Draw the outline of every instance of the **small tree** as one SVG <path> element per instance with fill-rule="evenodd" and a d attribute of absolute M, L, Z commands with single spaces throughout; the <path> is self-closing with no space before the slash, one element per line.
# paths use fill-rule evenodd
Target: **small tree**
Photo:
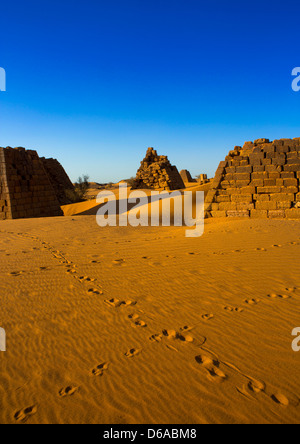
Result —
<path fill-rule="evenodd" d="M 74 189 L 72 190 L 65 190 L 65 193 L 68 200 L 72 203 L 76 203 L 84 201 L 86 193 L 89 187 L 89 176 L 87 175 L 82 175 L 82 176 L 78 178 L 77 182 L 74 185 Z"/>
<path fill-rule="evenodd" d="M 86 193 L 89 187 L 89 177 L 88 175 L 84 175 L 80 177 L 79 177 L 77 182 L 75 184 L 75 190 L 79 196 L 83 199 L 84 199 Z"/>

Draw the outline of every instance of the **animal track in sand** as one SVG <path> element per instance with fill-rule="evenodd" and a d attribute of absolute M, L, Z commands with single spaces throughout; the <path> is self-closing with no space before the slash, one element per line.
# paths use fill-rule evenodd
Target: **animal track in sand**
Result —
<path fill-rule="evenodd" d="M 59 393 L 59 397 L 73 396 L 71 395 L 73 395 L 78 391 L 79 387 L 75 386 L 67 386 L 67 387 L 60 389 Z"/>
<path fill-rule="evenodd" d="M 21 422 L 26 422 L 29 418 L 30 417 L 37 413 L 37 407 L 36 405 L 32 405 L 32 406 L 25 408 L 15 413 L 14 417 L 16 421 Z"/>
<path fill-rule="evenodd" d="M 256 304 L 260 303 L 260 299 L 256 299 L 255 298 L 251 299 L 248 299 L 244 300 L 245 303 L 249 305 L 258 305 Z"/>
<path fill-rule="evenodd" d="M 205 355 L 199 355 L 195 357 L 197 363 L 201 365 L 205 370 L 207 374 L 207 378 L 211 381 L 217 383 L 221 383 L 223 382 L 227 379 L 227 375 L 221 370 L 220 369 L 220 364 L 218 360 L 210 358 L 209 356 Z"/>
<path fill-rule="evenodd" d="M 140 349 L 135 349 L 133 348 L 131 349 L 127 352 L 125 354 L 126 357 L 131 358 L 140 354 L 142 350 Z"/>
<path fill-rule="evenodd" d="M 109 365 L 109 363 L 103 363 L 98 365 L 91 371 L 92 375 L 97 376 L 102 376 L 104 371 L 108 369 Z"/>
<path fill-rule="evenodd" d="M 202 314 L 202 319 L 206 321 L 208 321 L 214 318 L 214 315 L 212 314 L 204 314 L 203 316 Z"/>
<path fill-rule="evenodd" d="M 276 293 L 272 294 L 270 294 L 269 293 L 268 298 L 273 299 L 290 299 L 291 297 L 292 296 L 288 295 L 274 294 Z"/>

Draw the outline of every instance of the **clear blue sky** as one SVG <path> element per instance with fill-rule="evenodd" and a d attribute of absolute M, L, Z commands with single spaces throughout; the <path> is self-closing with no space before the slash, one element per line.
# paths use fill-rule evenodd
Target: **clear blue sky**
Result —
<path fill-rule="evenodd" d="M 153 146 L 180 169 L 187 168 L 193 175 L 204 172 L 213 175 L 219 163 L 233 146 L 258 138 L 300 137 L 300 93 L 291 91 L 292 69 L 300 65 L 299 34 L 300 2 L 292 1 L 149 0 L 23 1 L 10 1 L 1 3 L 1 18 L 0 66 L 7 70 L 7 92 L 0 92 L 0 146 L 21 146 L 37 150 L 40 155 L 59 158 L 73 180 L 83 173 L 88 173 L 91 179 L 100 182 L 114 181 L 134 175 L 148 146 Z"/>

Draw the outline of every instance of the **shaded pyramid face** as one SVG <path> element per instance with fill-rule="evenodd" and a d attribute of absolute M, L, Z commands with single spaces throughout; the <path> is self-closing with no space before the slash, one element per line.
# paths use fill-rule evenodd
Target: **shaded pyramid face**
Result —
<path fill-rule="evenodd" d="M 220 163 L 205 202 L 206 217 L 242 217 L 265 218 L 300 218 L 300 211 L 299 207 L 300 197 L 300 138 L 294 139 L 284 139 L 271 142 L 267 139 L 259 139 L 254 142 L 246 142 L 243 147 L 236 147 L 231 151 L 224 161 Z"/>
<path fill-rule="evenodd" d="M 66 172 L 62 166 L 57 160 L 52 158 L 48 159 L 44 158 L 40 158 L 43 164 L 44 168 L 47 173 L 60 205 L 66 205 L 72 203 L 67 197 L 66 192 L 67 190 L 74 191 L 74 186 Z"/>
<path fill-rule="evenodd" d="M 0 148 L 0 219 L 11 219 L 41 217 L 62 216 L 63 214 L 59 203 L 52 185 L 40 159 L 35 151 L 27 150 L 20 148 Z"/>
<path fill-rule="evenodd" d="M 149 147 L 145 157 L 141 163 L 141 166 L 137 172 L 136 178 L 132 189 L 145 189 L 168 190 L 176 190 L 186 188 L 176 166 L 172 166 L 167 157 L 168 156 L 159 156 L 154 148 Z"/>

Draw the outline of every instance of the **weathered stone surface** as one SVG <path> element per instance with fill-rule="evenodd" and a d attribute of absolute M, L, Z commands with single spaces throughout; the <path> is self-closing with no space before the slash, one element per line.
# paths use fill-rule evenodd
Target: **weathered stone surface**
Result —
<path fill-rule="evenodd" d="M 28 150 L 24 148 L 0 148 L 0 203 L 0 219 L 8 219 L 27 218 L 57 216 L 63 216 L 57 196 L 41 160 L 36 151 Z"/>
<path fill-rule="evenodd" d="M 244 211 L 249 212 L 251 217 L 258 218 L 282 218 L 286 217 L 299 218 L 300 204 L 300 138 L 295 139 L 284 139 L 271 142 L 267 139 L 259 139 L 254 142 L 246 142 L 243 149 L 236 147 L 219 167 L 214 183 L 214 196 L 208 193 L 205 204 L 217 202 L 222 210 L 226 211 L 227 217 L 231 217 L 234 212 Z M 208 210 L 207 215 L 215 217 L 214 213 L 210 215 Z"/>
<path fill-rule="evenodd" d="M 65 205 L 71 203 L 68 199 L 66 195 L 66 190 L 74 190 L 74 187 L 69 177 L 64 169 L 60 163 L 55 159 L 51 158 L 47 159 L 43 157 L 41 160 L 48 175 L 57 197 L 59 201 L 60 205 Z"/>
<path fill-rule="evenodd" d="M 184 183 L 175 165 L 173 167 L 166 156 L 158 156 L 156 151 L 152 148 L 148 148 L 146 156 L 142 162 L 135 179 L 132 189 L 137 189 L 144 188 L 160 190 L 176 190 L 185 188 Z"/>

